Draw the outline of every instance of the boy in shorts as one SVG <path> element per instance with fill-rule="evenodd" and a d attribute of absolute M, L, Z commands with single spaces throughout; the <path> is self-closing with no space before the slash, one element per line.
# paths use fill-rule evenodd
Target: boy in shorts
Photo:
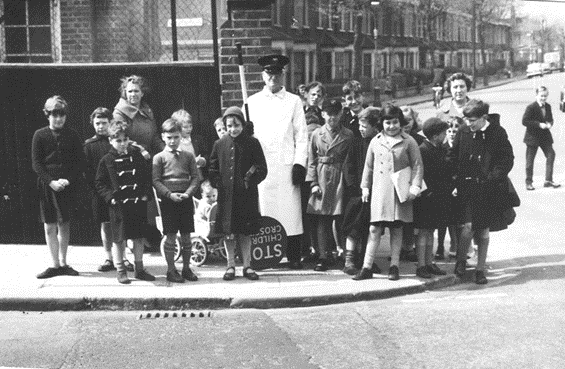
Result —
<path fill-rule="evenodd" d="M 163 232 L 166 236 L 165 245 L 165 258 L 168 266 L 167 277 L 168 282 L 184 283 L 184 280 L 197 281 L 197 277 L 190 269 L 191 246 L 190 233 L 194 231 L 194 207 L 192 197 L 198 189 L 200 175 L 197 166 L 195 156 L 188 151 L 178 149 L 181 141 L 182 124 L 175 119 L 167 119 L 162 126 L 162 138 L 165 143 L 165 149 L 154 156 L 152 173 L 153 185 L 161 201 L 161 214 L 163 222 Z M 174 256 L 177 232 L 180 232 L 183 261 L 183 267 L 181 275 L 176 271 Z"/>

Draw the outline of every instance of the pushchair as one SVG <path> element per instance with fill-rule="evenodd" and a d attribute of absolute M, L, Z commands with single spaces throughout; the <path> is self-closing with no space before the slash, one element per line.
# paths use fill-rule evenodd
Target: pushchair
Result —
<path fill-rule="evenodd" d="M 215 232 L 215 221 L 217 214 L 217 203 L 210 208 L 208 215 L 208 222 L 203 226 L 199 226 L 191 235 L 191 264 L 197 266 L 202 266 L 213 253 L 227 260 L 227 255 L 224 242 L 224 235 Z M 175 262 L 182 256 L 181 250 L 180 234 L 177 234 L 175 246 Z M 161 210 L 159 204 L 160 200 L 157 200 L 157 206 L 159 215 L 156 219 L 157 228 L 163 233 L 163 228 L 161 216 Z M 165 256 L 164 248 L 166 238 L 163 234 L 160 245 L 160 253 Z M 198 207 L 200 200 L 193 197 L 194 206 L 195 210 Z M 155 189 L 154 194 L 158 199 Z M 195 218 L 195 227 L 197 222 Z"/>

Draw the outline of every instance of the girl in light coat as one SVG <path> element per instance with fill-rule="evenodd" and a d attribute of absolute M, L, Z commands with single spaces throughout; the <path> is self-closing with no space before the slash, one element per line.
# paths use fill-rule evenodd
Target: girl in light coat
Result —
<path fill-rule="evenodd" d="M 371 269 L 384 227 L 389 227 L 391 240 L 391 261 L 388 278 L 392 280 L 399 280 L 399 259 L 402 242 L 402 227 L 404 223 L 413 221 L 413 213 L 412 202 L 420 192 L 423 175 L 423 167 L 420 152 L 416 141 L 409 135 L 403 132 L 402 126 L 406 125 L 402 111 L 399 107 L 389 104 L 382 110 L 380 120 L 381 132 L 372 140 L 367 153 L 361 184 L 362 194 L 362 201 L 371 203 L 370 212 L 370 232 L 362 270 L 352 279 L 359 280 L 372 278 Z M 409 189 L 406 201 L 401 202 L 391 175 L 407 167 L 411 168 L 409 183 L 405 184 Z"/>

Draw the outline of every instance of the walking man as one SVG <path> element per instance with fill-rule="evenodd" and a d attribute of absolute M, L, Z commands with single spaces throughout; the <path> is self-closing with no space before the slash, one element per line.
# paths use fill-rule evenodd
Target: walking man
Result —
<path fill-rule="evenodd" d="M 305 181 L 307 154 L 307 130 L 302 101 L 298 96 L 286 91 L 283 85 L 283 70 L 290 60 L 284 55 L 269 55 L 259 58 L 258 63 L 263 68 L 262 77 L 265 84 L 263 90 L 249 97 L 248 102 L 250 114 L 250 119 L 254 124 L 255 137 L 260 141 L 267 162 L 268 174 L 265 180 L 258 185 L 260 211 L 263 216 L 269 216 L 278 220 L 284 227 L 288 236 L 287 258 L 292 269 L 301 269 L 301 241 L 303 230 L 301 203 L 301 183 Z"/>
<path fill-rule="evenodd" d="M 546 167 L 544 187 L 559 188 L 560 184 L 553 182 L 553 168 L 555 157 L 555 152 L 552 146 L 553 142 L 552 134 L 550 130 L 554 124 L 551 107 L 546 101 L 549 93 L 547 87 L 543 86 L 539 86 L 536 90 L 536 101 L 528 105 L 523 116 L 522 123 L 526 128 L 525 136 L 523 141 L 527 145 L 526 156 L 526 190 L 534 190 L 532 177 L 533 177 L 534 160 L 539 147 L 541 148 L 546 158 Z"/>

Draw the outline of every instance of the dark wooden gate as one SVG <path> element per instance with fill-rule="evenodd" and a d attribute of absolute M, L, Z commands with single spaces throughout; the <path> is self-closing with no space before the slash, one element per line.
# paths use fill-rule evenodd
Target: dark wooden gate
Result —
<path fill-rule="evenodd" d="M 94 131 L 89 121 L 90 114 L 96 107 L 103 106 L 112 110 L 119 98 L 120 77 L 135 74 L 147 77 L 152 91 L 144 97 L 154 111 L 158 126 L 176 110 L 184 108 L 193 115 L 195 132 L 204 136 L 211 144 L 216 138 L 212 123 L 221 113 L 219 79 L 217 70 L 209 65 L 168 64 L 164 65 L 147 64 L 135 65 L 92 65 L 0 65 L 0 191 L 0 243 L 44 243 L 43 227 L 38 218 L 38 203 L 35 191 L 36 176 L 31 167 L 31 144 L 33 133 L 48 123 L 42 111 L 45 100 L 52 95 L 62 95 L 69 104 L 70 110 L 66 124 L 78 132 L 83 140 L 92 136 Z M 99 225 L 93 223 L 89 199 L 85 190 L 78 204 L 78 212 L 71 225 L 71 244 L 100 244 Z"/>

